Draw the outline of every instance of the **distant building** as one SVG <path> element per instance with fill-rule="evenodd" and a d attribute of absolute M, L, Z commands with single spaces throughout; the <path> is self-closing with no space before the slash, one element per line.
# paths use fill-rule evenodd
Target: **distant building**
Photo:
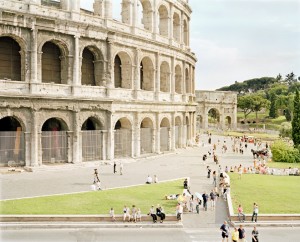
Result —
<path fill-rule="evenodd" d="M 237 127 L 237 93 L 233 92 L 221 91 L 204 91 L 196 90 L 196 102 L 198 103 L 197 112 L 197 121 L 196 123 L 197 127 L 197 131 L 203 129 L 207 130 L 208 129 L 217 129 L 221 130 L 236 129 Z"/>
<path fill-rule="evenodd" d="M 191 10 L 187 0 L 168 1 L 132 0 L 123 0 L 121 21 L 112 20 L 112 9 L 117 1 L 111 0 L 94 0 L 94 12 L 80 9 L 80 0 L 63 0 L 59 1 L 45 0 L 0 1 L 0 164 L 35 166 L 57 162 L 76 163 L 99 160 L 110 160 L 115 158 L 134 157 L 173 150 L 187 146 L 195 135 L 196 112 L 195 93 L 195 66 L 196 58 L 190 49 L 190 20 Z"/>

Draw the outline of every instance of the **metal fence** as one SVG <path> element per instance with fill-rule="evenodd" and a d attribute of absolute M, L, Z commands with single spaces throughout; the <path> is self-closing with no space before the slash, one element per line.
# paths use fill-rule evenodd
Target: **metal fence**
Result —
<path fill-rule="evenodd" d="M 3 166 L 9 165 L 10 166 L 21 165 L 25 165 L 25 139 L 24 132 L 20 131 L 3 131 L 1 132 L 0 133 L 0 165 Z"/>
<path fill-rule="evenodd" d="M 141 143 L 140 149 L 140 153 L 143 154 L 152 153 L 153 141 L 153 132 L 152 128 L 141 128 L 140 137 L 141 140 L 140 145 Z"/>
<path fill-rule="evenodd" d="M 100 130 L 91 130 L 89 131 L 82 131 L 82 157 L 83 161 L 100 160 L 102 160 L 103 140 L 103 132 Z"/>
<path fill-rule="evenodd" d="M 168 151 L 169 149 L 169 128 L 167 127 L 163 127 L 161 128 L 160 129 L 160 151 Z"/>
<path fill-rule="evenodd" d="M 180 145 L 180 135 L 179 137 L 180 127 L 179 126 L 175 126 L 175 148 L 178 149 Z"/>
<path fill-rule="evenodd" d="M 42 142 L 42 159 L 43 163 L 66 162 L 68 161 L 67 153 L 68 145 L 67 132 L 65 131 L 43 131 L 42 134 L 41 138 Z"/>
<path fill-rule="evenodd" d="M 115 130 L 114 137 L 114 154 L 115 158 L 128 157 L 132 156 L 132 131 L 128 129 L 118 129 L 120 130 Z"/>

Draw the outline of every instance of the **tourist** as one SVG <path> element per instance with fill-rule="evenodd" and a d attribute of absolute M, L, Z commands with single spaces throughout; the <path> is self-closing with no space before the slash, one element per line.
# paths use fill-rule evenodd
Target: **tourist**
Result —
<path fill-rule="evenodd" d="M 133 206 L 132 204 L 131 217 L 134 223 L 136 223 L 137 217 L 137 210 L 134 204 Z"/>
<path fill-rule="evenodd" d="M 209 166 L 207 166 L 207 178 L 210 178 L 211 170 Z"/>
<path fill-rule="evenodd" d="M 125 205 L 123 209 L 123 222 L 125 222 L 126 218 L 128 218 L 128 222 L 130 222 L 130 212 L 129 208 Z"/>
<path fill-rule="evenodd" d="M 115 175 L 116 172 L 116 162 L 114 162 L 113 167 L 113 171 Z"/>
<path fill-rule="evenodd" d="M 243 209 L 241 205 L 239 205 L 237 211 L 238 209 L 238 217 L 240 222 L 244 222 L 245 220 L 245 214 L 243 213 Z"/>
<path fill-rule="evenodd" d="M 217 176 L 216 171 L 213 171 L 213 184 L 215 188 L 217 185 Z"/>
<path fill-rule="evenodd" d="M 212 189 L 210 195 L 211 206 L 211 210 L 214 210 L 215 209 L 215 205 L 216 195 Z"/>
<path fill-rule="evenodd" d="M 229 227 L 226 221 L 224 221 L 224 222 L 220 228 L 220 229 L 222 232 L 221 237 L 222 235 L 222 242 L 224 242 L 226 238 L 226 241 L 228 242 L 229 232 Z"/>
<path fill-rule="evenodd" d="M 141 211 L 139 207 L 137 210 L 137 221 L 140 221 L 141 222 L 142 215 L 141 217 Z"/>
<path fill-rule="evenodd" d="M 239 234 L 238 229 L 235 227 L 232 233 L 232 242 L 238 242 Z"/>
<path fill-rule="evenodd" d="M 238 179 L 242 179 L 242 176 L 243 170 L 241 166 L 238 168 Z"/>
<path fill-rule="evenodd" d="M 178 203 L 176 207 L 176 214 L 178 222 L 182 221 L 183 217 L 182 219 L 183 209 L 183 205 L 182 207 L 181 203 Z"/>
<path fill-rule="evenodd" d="M 146 184 L 151 184 L 152 182 L 152 178 L 149 174 L 146 181 Z"/>
<path fill-rule="evenodd" d="M 148 214 L 149 215 L 152 217 L 153 221 L 153 223 L 156 223 L 157 221 L 157 217 L 154 209 L 154 205 L 152 205 Z"/>
<path fill-rule="evenodd" d="M 255 218 L 255 222 L 257 222 L 258 210 L 259 212 L 258 208 L 258 204 L 254 203 L 253 206 L 252 223 L 254 220 L 254 216 Z"/>
<path fill-rule="evenodd" d="M 116 221 L 115 216 L 114 210 L 115 209 L 111 208 L 109 213 L 111 218 L 113 222 Z"/>
<path fill-rule="evenodd" d="M 165 214 L 162 207 L 159 205 L 158 205 L 156 209 L 156 214 L 159 218 L 160 217 L 161 220 L 160 223 L 164 223 L 163 222 L 165 218 Z"/>
<path fill-rule="evenodd" d="M 204 193 L 202 194 L 203 202 L 203 210 L 206 211 L 207 211 L 207 204 L 208 196 L 204 190 Z"/>
<path fill-rule="evenodd" d="M 259 242 L 258 235 L 259 233 L 257 229 L 256 230 L 256 226 L 254 226 L 252 233 L 252 242 Z"/>
<path fill-rule="evenodd" d="M 98 173 L 97 169 L 94 169 L 94 182 L 92 183 L 97 184 L 95 183 L 100 182 L 98 175 Z"/>
<path fill-rule="evenodd" d="M 157 175 L 154 175 L 154 183 L 158 183 L 158 179 Z"/>
<path fill-rule="evenodd" d="M 246 238 L 245 234 L 245 231 L 242 224 L 241 226 L 240 224 L 239 230 L 238 228 L 239 238 L 239 242 L 245 242 L 245 236 Z"/>
<path fill-rule="evenodd" d="M 123 165 L 124 164 L 120 163 L 120 175 L 123 175 Z"/>

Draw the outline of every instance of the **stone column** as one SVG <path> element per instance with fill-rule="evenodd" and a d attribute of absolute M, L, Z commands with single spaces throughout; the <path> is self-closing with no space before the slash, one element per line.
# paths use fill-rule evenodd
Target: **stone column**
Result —
<path fill-rule="evenodd" d="M 102 160 L 106 160 L 107 158 L 107 143 L 106 145 L 107 137 L 107 132 L 108 131 L 104 130 L 102 132 L 101 130 L 102 136 Z"/>
<path fill-rule="evenodd" d="M 206 131 L 208 128 L 208 108 L 206 107 L 204 108 L 203 117 L 203 126 Z"/>
<path fill-rule="evenodd" d="M 140 53 L 141 53 L 140 49 L 136 48 L 135 53 L 135 65 L 133 67 L 134 79 L 133 77 L 134 83 L 133 89 L 134 91 L 134 98 L 137 99 L 138 97 L 138 91 L 142 89 L 140 81 L 140 77 L 141 73 L 140 74 L 141 69 L 140 62 Z"/>
<path fill-rule="evenodd" d="M 183 102 L 187 102 L 187 96 L 186 89 L 187 91 L 186 84 L 186 73 L 185 71 L 186 67 L 186 63 L 187 62 L 183 61 L 183 79 L 182 92 Z"/>
<path fill-rule="evenodd" d="M 31 34 L 31 61 L 30 65 L 31 69 L 30 71 L 31 75 L 31 79 L 30 82 L 32 83 L 36 83 L 37 81 L 37 74 L 38 66 L 37 59 L 38 61 L 37 50 L 37 29 L 35 29 L 35 24 L 33 24 Z"/>
<path fill-rule="evenodd" d="M 176 148 L 176 137 L 175 132 L 176 134 L 175 127 L 175 113 L 172 113 L 171 118 L 171 129 L 170 127 L 171 133 L 171 151 L 174 151 Z"/>
<path fill-rule="evenodd" d="M 107 159 L 109 160 L 113 160 L 114 158 L 114 128 L 112 122 L 112 113 L 109 113 L 108 116 L 108 122 L 107 139 Z"/>
<path fill-rule="evenodd" d="M 168 150 L 171 151 L 172 149 L 172 127 L 168 128 Z"/>
<path fill-rule="evenodd" d="M 157 52 L 156 55 L 156 70 L 155 87 L 154 92 L 155 90 L 155 100 L 158 101 L 159 101 L 160 85 L 160 53 Z"/>
<path fill-rule="evenodd" d="M 72 131 L 67 131 L 67 157 L 68 163 L 72 163 L 73 162 L 74 164 L 73 157 L 73 149 L 74 151 L 73 144 L 73 135 L 74 135 Z"/>
<path fill-rule="evenodd" d="M 173 3 L 170 3 L 170 9 L 169 22 L 168 20 L 169 24 L 169 40 L 172 45 L 173 37 L 173 19 L 174 11 L 174 7 Z"/>
<path fill-rule="evenodd" d="M 76 94 L 76 88 L 81 85 L 80 80 L 79 73 L 80 75 L 79 64 L 79 40 L 80 36 L 81 35 L 77 34 L 75 35 L 74 36 L 74 48 L 73 65 L 73 80 L 71 84 L 73 88 L 72 87 L 73 95 Z"/>
<path fill-rule="evenodd" d="M 141 131 L 139 123 L 139 114 L 137 111 L 134 116 L 133 133 L 133 157 L 139 157 L 140 155 L 141 137 L 140 133 Z"/>
<path fill-rule="evenodd" d="M 30 162 L 31 150 L 31 133 L 29 132 L 24 132 L 25 148 L 25 158 L 24 163 L 25 161 L 25 166 L 30 166 Z"/>
<path fill-rule="evenodd" d="M 153 6 L 155 6 L 154 9 L 153 14 L 152 20 L 153 18 L 152 24 L 153 38 L 156 39 L 156 37 L 159 33 L 159 29 L 158 22 L 159 24 L 158 15 L 158 8 L 156 6 L 158 6 L 157 4 L 157 0 L 153 0 Z"/>
<path fill-rule="evenodd" d="M 30 166 L 38 166 L 39 164 L 39 152 L 39 131 L 37 126 L 38 124 L 38 120 L 39 112 L 36 110 L 32 110 L 31 125 L 31 150 L 30 148 L 31 154 L 31 159 Z"/>
<path fill-rule="evenodd" d="M 107 58 L 106 63 L 105 74 L 103 80 L 103 85 L 109 88 L 113 88 L 114 86 L 113 79 L 114 81 L 113 67 L 112 52 L 113 46 L 113 42 L 111 37 L 108 37 L 106 42 L 107 44 Z"/>
<path fill-rule="evenodd" d="M 111 1 L 113 0 L 104 0 L 104 17 L 108 19 L 112 19 L 112 5 Z"/>
<path fill-rule="evenodd" d="M 135 28 L 138 27 L 137 21 L 138 13 L 138 0 L 131 0 L 132 8 L 131 24 L 133 29 L 133 32 L 135 32 Z"/>
<path fill-rule="evenodd" d="M 175 89 L 175 57 L 173 57 L 175 56 L 171 57 L 171 64 L 170 79 L 171 89 L 170 87 L 171 95 L 171 101 L 174 101 Z"/>
<path fill-rule="evenodd" d="M 80 123 L 80 113 L 79 115 L 80 110 L 75 110 L 73 113 L 73 125 L 74 129 L 73 136 L 73 163 L 78 163 L 82 162 L 82 135 Z"/>

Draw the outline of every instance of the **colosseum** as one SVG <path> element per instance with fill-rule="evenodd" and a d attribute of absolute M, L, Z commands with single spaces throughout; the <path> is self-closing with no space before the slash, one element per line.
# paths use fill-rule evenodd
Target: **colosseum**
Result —
<path fill-rule="evenodd" d="M 131 157 L 138 157 L 170 151 L 185 147 L 190 144 L 195 134 L 196 113 L 195 88 L 195 55 L 190 48 L 190 25 L 191 9 L 187 0 L 122 0 L 119 20 L 114 19 L 112 14 L 118 0 L 94 0 L 93 12 L 80 8 L 80 0 L 0 0 L 0 166 L 17 165 L 33 167 L 55 163 L 77 163 Z"/>

